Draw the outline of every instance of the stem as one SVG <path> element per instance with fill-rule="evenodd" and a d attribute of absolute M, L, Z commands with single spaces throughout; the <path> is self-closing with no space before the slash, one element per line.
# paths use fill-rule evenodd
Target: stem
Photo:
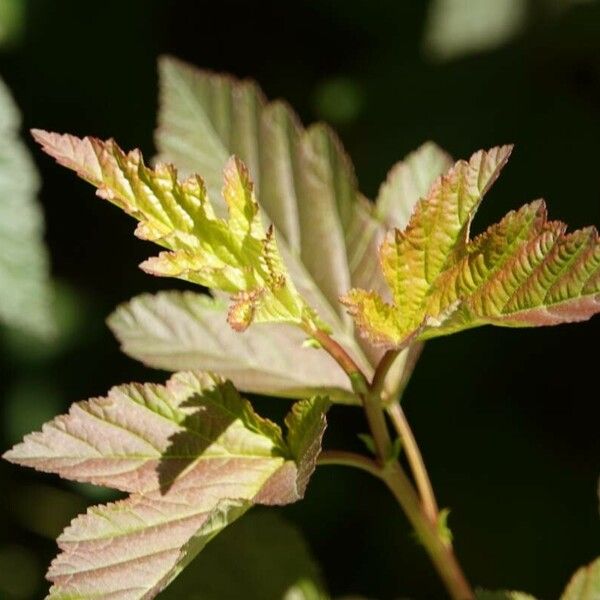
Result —
<path fill-rule="evenodd" d="M 400 350 L 388 350 L 383 356 L 376 368 L 371 385 L 371 391 L 380 396 L 383 390 L 387 374 L 400 352 Z"/>
<path fill-rule="evenodd" d="M 339 365 L 348 375 L 352 379 L 358 376 L 363 378 L 366 382 L 366 378 L 360 368 L 352 358 L 341 345 L 332 338 L 323 330 L 315 328 L 316 329 L 306 329 L 306 332 L 318 342 L 336 361 Z"/>
<path fill-rule="evenodd" d="M 400 438 L 413 474 L 415 481 L 421 500 L 423 511 L 433 524 L 437 523 L 439 511 L 430 479 L 428 474 L 419 448 L 413 433 L 402 409 L 399 402 L 394 402 L 387 407 L 387 411 Z"/>
<path fill-rule="evenodd" d="M 475 596 L 461 569 L 451 547 L 443 543 L 436 526 L 422 511 L 419 500 L 409 480 L 397 461 L 389 464 L 383 473 L 382 478 L 402 508 L 415 530 L 421 542 L 426 549 L 449 593 L 453 600 L 473 600 Z"/>
<path fill-rule="evenodd" d="M 373 439 L 379 462 L 381 466 L 384 466 L 391 456 L 392 443 L 385 417 L 381 403 L 381 399 L 379 395 L 368 392 L 362 398 L 365 413 Z"/>
<path fill-rule="evenodd" d="M 382 394 L 385 378 L 399 351 L 388 351 L 381 360 L 369 385 L 363 372 L 345 349 L 321 329 L 306 326 L 305 331 L 319 342 L 349 376 L 354 391 L 361 399 L 376 448 L 378 461 L 349 452 L 337 451 L 322 452 L 319 464 L 338 464 L 357 467 L 382 479 L 396 498 L 424 545 L 453 600 L 474 600 L 474 595 L 453 553 L 451 546 L 445 543 L 438 529 L 438 513 L 430 482 L 414 437 L 402 412 L 391 410 L 390 415 L 395 425 L 403 425 L 398 431 L 407 449 L 407 454 L 423 499 L 422 504 L 410 481 L 397 461 L 391 459 L 391 440 L 385 417 L 382 400 Z"/>
<path fill-rule="evenodd" d="M 321 452 L 317 460 L 318 465 L 337 465 L 357 468 L 367 472 L 376 477 L 381 478 L 381 471 L 379 465 L 373 460 L 363 455 L 351 452 L 338 450 L 326 450 Z"/>

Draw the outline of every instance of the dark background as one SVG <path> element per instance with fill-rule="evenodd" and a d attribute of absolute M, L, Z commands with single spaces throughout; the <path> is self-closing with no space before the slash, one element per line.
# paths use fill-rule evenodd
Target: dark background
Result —
<path fill-rule="evenodd" d="M 507 211 L 539 196 L 548 199 L 551 215 L 575 227 L 600 223 L 600 3 L 589 1 L 555 13 L 542 2 L 529 2 L 526 29 L 499 47 L 446 60 L 435 60 L 422 47 L 428 1 L 190 2 L 35 0 L 26 3 L 20 35 L 0 52 L 0 71 L 24 113 L 24 126 L 117 138 L 125 148 L 138 146 L 150 156 L 157 101 L 155 59 L 167 52 L 204 67 L 257 79 L 269 97 L 285 97 L 307 123 L 324 117 L 336 127 L 355 163 L 362 191 L 373 198 L 390 165 L 429 138 L 459 158 L 479 149 L 510 141 L 517 145 L 510 164 L 481 209 L 474 228 L 478 231 Z M 450 507 L 456 550 L 471 581 L 486 588 L 519 588 L 547 599 L 556 598 L 574 569 L 599 555 L 598 477 L 598 318 L 587 324 L 521 331 L 484 328 L 428 343 L 403 401 L 422 448 L 441 504 Z M 153 280 L 136 268 L 149 249 L 132 236 L 133 221 L 94 197 L 91 188 L 34 150 L 44 183 L 42 195 L 53 274 L 59 283 L 61 336 L 50 346 L 8 331 L 0 361 L 0 448 L 4 449 L 76 400 L 103 393 L 115 382 L 165 379 L 123 356 L 102 321 L 116 304 L 144 291 L 177 286 L 177 282 Z M 430 564 L 385 489 L 362 473 L 326 468 L 316 473 L 304 502 L 280 511 L 304 531 L 333 594 L 361 593 L 377 599 L 445 597 Z M 0 598 L 41 598 L 44 593 L 43 571 L 56 550 L 53 538 L 84 505 L 111 497 L 92 488 L 73 485 L 1 463 L 0 478 Z M 327 445 L 353 444 L 355 433 L 365 429 L 359 411 L 332 410 Z M 258 401 L 264 412 L 280 415 L 286 402 Z"/>

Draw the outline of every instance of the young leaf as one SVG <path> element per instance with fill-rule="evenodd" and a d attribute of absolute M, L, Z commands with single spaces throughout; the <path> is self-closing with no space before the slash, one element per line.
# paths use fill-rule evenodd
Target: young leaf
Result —
<path fill-rule="evenodd" d="M 165 163 L 152 170 L 145 165 L 140 152 L 135 150 L 126 155 L 113 140 L 103 142 L 94 138 L 80 138 L 34 130 L 33 135 L 47 153 L 99 189 L 97 194 L 115 204 L 140 221 L 136 231 L 138 237 L 154 242 L 170 250 L 142 263 L 141 268 L 154 275 L 175 277 L 233 294 L 233 303 L 229 310 L 228 321 L 235 330 L 245 330 L 251 322 L 283 322 L 298 323 L 310 319 L 309 312 L 288 275 L 279 253 L 272 228 L 265 231 L 261 223 L 258 206 L 248 171 L 239 159 L 232 157 L 225 166 L 223 196 L 228 208 L 228 220 L 216 216 L 202 179 L 194 174 L 182 182 L 178 181 L 176 168 Z"/>
<path fill-rule="evenodd" d="M 50 287 L 48 257 L 43 242 L 43 215 L 35 197 L 39 188 L 38 175 L 28 151 L 19 137 L 20 115 L 4 83 L 0 79 L 0 321 L 41 336 L 51 334 L 54 328 L 50 307 Z"/>
<path fill-rule="evenodd" d="M 353 403 L 357 401 L 347 377 L 328 354 L 302 346 L 304 335 L 297 328 L 282 324 L 259 324 L 240 335 L 226 326 L 226 302 L 189 291 L 184 292 L 170 291 L 154 295 L 144 294 L 119 307 L 108 319 L 109 326 L 120 342 L 123 352 L 153 367 L 173 371 L 198 368 L 213 371 L 231 380 L 238 389 L 254 393 L 296 398 L 317 394 L 329 395 L 336 402 Z"/>
<path fill-rule="evenodd" d="M 229 382 L 204 373 L 178 373 L 165 386 L 132 384 L 113 388 L 106 397 L 75 404 L 67 415 L 59 416 L 4 455 L 7 460 L 72 479 L 107 486 L 131 493 L 129 497 L 116 503 L 96 507 L 74 520 L 58 540 L 62 552 L 52 564 L 47 577 L 54 583 L 50 598 L 92 597 L 99 594 L 120 600 L 153 597 L 166 586 L 215 534 L 254 504 L 285 504 L 301 498 L 314 465 L 324 427 L 325 402 L 318 398 L 306 402 L 294 419 L 298 440 L 289 447 L 277 425 L 259 417 Z"/>
<path fill-rule="evenodd" d="M 600 557 L 590 564 L 579 569 L 571 579 L 563 593 L 560 600 L 598 600 L 600 597 Z"/>
<path fill-rule="evenodd" d="M 505 146 L 475 153 L 469 161 L 461 161 L 434 184 L 427 197 L 419 202 L 405 230 L 394 230 L 386 239 L 380 250 L 382 270 L 393 296 L 393 304 L 388 304 L 377 292 L 354 289 L 343 299 L 359 325 L 371 339 L 384 345 L 400 347 L 412 339 L 426 339 L 485 324 L 516 327 L 547 325 L 587 319 L 600 310 L 600 247 L 596 230 L 590 227 L 566 235 L 564 223 L 547 221 L 544 201 L 538 201 L 510 213 L 501 221 L 473 240 L 469 240 L 469 228 L 482 197 L 491 186 L 510 156 L 511 146 Z"/>

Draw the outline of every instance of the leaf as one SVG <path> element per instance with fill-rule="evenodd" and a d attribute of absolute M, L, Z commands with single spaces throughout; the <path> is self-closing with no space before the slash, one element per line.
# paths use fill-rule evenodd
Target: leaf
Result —
<path fill-rule="evenodd" d="M 315 296 L 325 296 L 321 299 L 306 295 L 311 305 L 328 304 L 328 312 L 335 313 L 342 322 L 347 318 L 337 305 L 337 297 L 350 286 L 350 272 L 345 246 L 345 231 L 352 220 L 357 193 L 355 179 L 351 164 L 334 134 L 326 126 L 318 125 L 305 130 L 294 113 L 282 101 L 267 103 L 261 91 L 253 82 L 236 80 L 230 77 L 197 70 L 171 58 L 164 58 L 159 61 L 161 93 L 161 106 L 156 140 L 160 159 L 177 164 L 185 172 L 201 172 L 205 177 L 210 192 L 218 191 L 219 175 L 228 156 L 234 153 L 246 162 L 256 185 L 256 193 L 262 208 L 281 236 L 279 242 L 287 247 L 286 259 L 300 262 L 297 269 L 288 264 L 294 276 L 302 277 Z M 329 314 L 323 312 L 322 317 L 329 321 Z M 346 329 L 352 324 L 346 320 Z"/>
<path fill-rule="evenodd" d="M 561 596 L 561 600 L 600 600 L 600 557 L 590 564 L 579 569 L 572 578 Z"/>
<path fill-rule="evenodd" d="M 315 437 L 309 441 L 300 434 L 294 449 L 287 445 L 278 426 L 256 415 L 249 403 L 240 397 L 232 384 L 212 375 L 200 373 L 178 373 L 164 385 L 132 384 L 112 388 L 107 397 L 74 404 L 68 413 L 45 425 L 41 432 L 31 434 L 5 455 L 6 460 L 80 481 L 113 487 L 131 494 L 125 500 L 88 509 L 88 513 L 75 519 L 58 539 L 62 552 L 51 565 L 48 576 L 53 583 L 50 599 L 100 596 L 117 600 L 151 598 L 164 588 L 219 531 L 255 504 L 285 504 L 301 498 L 313 467 L 325 424 L 324 415 L 316 416 L 319 410 L 326 410 L 323 399 L 306 400 L 301 413 L 311 424 L 307 426 L 302 417 L 294 423 L 299 431 Z"/>
<path fill-rule="evenodd" d="M 505 146 L 475 153 L 468 162 L 461 161 L 446 175 L 437 180 L 426 199 L 419 202 L 405 230 L 393 230 L 380 250 L 382 269 L 393 296 L 393 303 L 389 304 L 376 292 L 359 289 L 351 290 L 344 300 L 359 325 L 371 339 L 386 346 L 401 347 L 412 339 L 426 339 L 485 324 L 515 327 L 549 325 L 587 319 L 600 310 L 600 247 L 596 230 L 589 227 L 567 235 L 564 223 L 547 221 L 545 203 L 538 201 L 510 213 L 501 221 L 473 240 L 469 239 L 470 225 L 483 196 L 493 183 L 510 155 L 511 147 Z"/>
<path fill-rule="evenodd" d="M 223 194 L 228 210 L 228 220 L 216 217 L 202 179 L 197 175 L 192 175 L 182 182 L 178 181 L 177 170 L 171 165 L 158 165 L 154 170 L 146 167 L 138 150 L 125 154 L 113 140 L 103 142 L 94 138 L 80 138 L 34 130 L 33 135 L 45 151 L 59 162 L 98 188 L 98 195 L 110 201 L 140 221 L 136 231 L 138 237 L 154 242 L 170 250 L 142 263 L 141 268 L 154 275 L 175 277 L 226 292 L 234 296 L 227 320 L 234 329 L 242 331 L 252 322 L 310 322 L 309 310 L 298 294 L 282 263 L 272 229 L 263 229 L 248 170 L 239 159 L 232 157 L 225 166 Z"/>
<path fill-rule="evenodd" d="M 234 152 L 247 164 L 256 186 L 256 194 L 263 213 L 274 226 L 281 253 L 297 289 L 369 376 L 373 371 L 369 348 L 361 347 L 362 342 L 355 338 L 352 322 L 337 300 L 352 284 L 361 285 L 367 273 L 374 272 L 377 277 L 375 254 L 367 255 L 369 241 L 375 231 L 381 230 L 381 225 L 372 214 L 372 207 L 358 193 L 352 165 L 335 134 L 326 126 L 319 124 L 305 129 L 288 105 L 281 101 L 267 102 L 255 82 L 199 70 L 167 56 L 159 61 L 161 99 L 156 144 L 159 150 L 159 160 L 173 162 L 185 173 L 200 172 L 205 178 L 209 192 L 218 190 L 220 174 L 228 156 Z"/>
<path fill-rule="evenodd" d="M 198 368 L 216 372 L 232 381 L 237 388 L 248 392 L 297 398 L 316 393 L 331 396 L 334 401 L 349 403 L 357 402 L 347 377 L 328 355 L 313 348 L 302 348 L 304 334 L 292 326 L 259 324 L 240 335 L 226 326 L 226 302 L 191 292 L 169 291 L 154 295 L 144 294 L 119 307 L 108 319 L 109 326 L 121 343 L 122 351 L 152 367 L 174 371 Z"/>
<path fill-rule="evenodd" d="M 19 137 L 20 116 L 7 88 L 0 79 L 0 321 L 39 336 L 48 336 L 54 329 L 50 306 L 50 295 L 49 262 L 43 239 L 43 213 L 36 199 L 39 188 L 39 177 L 29 153 Z"/>
<path fill-rule="evenodd" d="M 424 42 L 425 50 L 431 58 L 444 61 L 450 60 L 496 48 L 511 40 L 526 27 L 528 14 L 527 5 L 519 0 L 480 0 L 475 3 L 465 0 L 434 0 L 430 3 L 425 29 Z"/>
<path fill-rule="evenodd" d="M 177 579 L 172 586 L 161 595 L 162 600 L 216 600 L 240 598 L 246 600 L 282 600 L 287 597 L 300 599 L 326 599 L 319 571 L 300 532 L 280 516 L 269 512 L 252 513 L 219 536 L 183 576 Z M 304 588 L 312 587 L 313 596 L 303 592 Z"/>

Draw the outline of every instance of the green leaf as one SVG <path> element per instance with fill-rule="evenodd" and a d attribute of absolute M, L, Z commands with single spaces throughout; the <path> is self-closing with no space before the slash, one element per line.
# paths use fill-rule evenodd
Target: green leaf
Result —
<path fill-rule="evenodd" d="M 561 596 L 561 600 L 600 600 L 600 557 L 590 564 L 579 569 L 572 578 Z"/>
<path fill-rule="evenodd" d="M 364 445 L 369 452 L 374 455 L 377 455 L 377 450 L 373 436 L 369 434 L 364 433 L 360 433 L 356 435 Z"/>
<path fill-rule="evenodd" d="M 7 460 L 74 480 L 117 488 L 130 494 L 125 500 L 95 507 L 73 521 L 58 539 L 62 553 L 54 560 L 47 575 L 54 584 L 49 598 L 87 598 L 97 595 L 126 600 L 152 597 L 165 587 L 218 532 L 255 504 L 285 504 L 300 499 L 313 469 L 325 423 L 325 400 L 309 400 L 288 419 L 298 431 L 287 433 L 296 440 L 292 448 L 287 444 L 278 426 L 258 416 L 231 384 L 215 376 L 201 373 L 178 373 L 165 386 L 132 384 L 112 388 L 107 397 L 74 404 L 67 415 L 59 416 L 4 455 Z"/>
<path fill-rule="evenodd" d="M 44 150 L 62 164 L 98 188 L 98 195 L 110 201 L 141 222 L 136 229 L 137 237 L 154 242 L 170 250 L 142 263 L 141 268 L 154 275 L 175 277 L 226 292 L 234 297 L 227 320 L 234 329 L 242 331 L 252 322 L 279 322 L 298 323 L 311 320 L 309 312 L 288 275 L 279 253 L 272 228 L 263 229 L 249 174 L 243 163 L 235 157 L 230 158 L 224 167 L 224 184 L 222 192 L 228 211 L 227 221 L 216 216 L 202 179 L 195 174 L 180 183 L 174 166 L 163 164 L 151 169 L 145 165 L 140 152 L 135 150 L 126 155 L 113 140 L 103 142 L 94 138 L 80 138 L 35 130 L 33 134 Z"/>
<path fill-rule="evenodd" d="M 252 512 L 216 539 L 191 566 L 182 577 L 178 578 L 160 597 L 165 600 L 218 600 L 240 598 L 247 600 L 282 600 L 287 597 L 302 600 L 326 599 L 319 571 L 300 532 L 288 522 L 278 515 L 265 512 Z M 311 592 L 303 591 L 311 588 Z"/>
<path fill-rule="evenodd" d="M 150 366 L 171 371 L 193 369 L 199 366 L 206 370 L 217 372 L 232 381 L 238 389 L 254 393 L 296 398 L 317 394 L 329 395 L 334 401 L 354 404 L 356 400 L 347 377 L 329 355 L 313 348 L 303 347 L 304 334 L 296 328 L 281 324 L 259 324 L 240 335 L 226 326 L 227 305 L 224 301 L 188 291 L 184 292 L 170 291 L 154 295 L 144 294 L 119 307 L 108 319 L 109 326 L 120 342 L 124 352 Z"/>
<path fill-rule="evenodd" d="M 0 79 L 0 321 L 39 336 L 48 336 L 54 330 L 51 312 L 49 270 L 48 257 L 43 241 L 43 215 L 36 198 L 39 187 L 38 175 L 28 151 L 19 137 L 20 119 L 19 113 L 4 83 Z"/>
<path fill-rule="evenodd" d="M 485 324 L 513 327 L 538 326 L 585 320 L 600 310 L 600 247 L 596 230 L 589 227 L 567 235 L 564 223 L 547 221 L 544 201 L 537 201 L 509 214 L 501 221 L 473 240 L 469 239 L 470 225 L 483 196 L 493 183 L 510 155 L 511 147 L 505 146 L 475 153 L 469 161 L 461 161 L 432 187 L 427 197 L 419 202 L 405 230 L 395 230 L 389 234 L 380 251 L 383 272 L 392 293 L 393 303 L 389 304 L 376 292 L 354 288 L 344 299 L 359 325 L 371 339 L 386 346 L 399 347 L 414 339 L 426 339 Z"/>

